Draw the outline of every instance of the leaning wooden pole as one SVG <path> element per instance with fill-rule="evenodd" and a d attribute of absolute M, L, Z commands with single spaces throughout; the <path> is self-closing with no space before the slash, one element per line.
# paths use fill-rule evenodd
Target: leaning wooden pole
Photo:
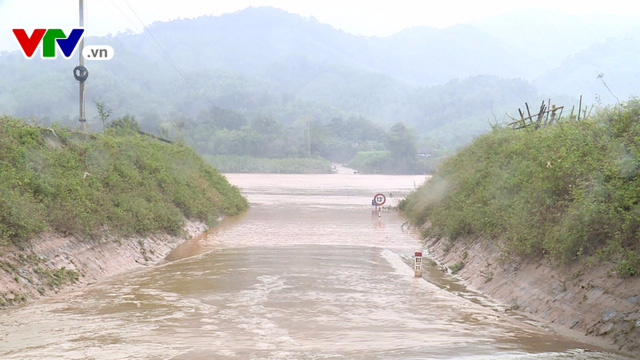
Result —
<path fill-rule="evenodd" d="M 582 99 L 582 95 L 580 95 L 579 106 L 579 108 L 577 118 L 578 122 L 580 120 L 581 110 Z"/>
<path fill-rule="evenodd" d="M 532 116 L 530 111 L 529 106 L 527 102 L 525 102 L 526 110 L 527 110 L 528 118 L 531 124 L 533 122 L 532 120 Z"/>
<path fill-rule="evenodd" d="M 544 121 L 544 125 L 546 126 L 549 120 L 550 112 L 551 109 L 550 98 L 548 100 L 547 107 L 547 111 L 546 116 Z"/>

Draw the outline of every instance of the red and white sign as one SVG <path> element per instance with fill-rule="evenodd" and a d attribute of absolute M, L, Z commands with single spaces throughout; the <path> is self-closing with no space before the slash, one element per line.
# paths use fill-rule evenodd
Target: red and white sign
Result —
<path fill-rule="evenodd" d="M 374 200 L 377 206 L 381 206 L 385 204 L 386 200 L 386 197 L 381 193 L 379 193 L 374 196 Z"/>

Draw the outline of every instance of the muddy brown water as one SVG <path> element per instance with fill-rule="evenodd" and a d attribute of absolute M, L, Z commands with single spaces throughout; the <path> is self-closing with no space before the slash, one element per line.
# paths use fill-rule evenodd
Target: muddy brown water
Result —
<path fill-rule="evenodd" d="M 604 359 L 623 358 L 590 345 L 556 335 L 530 320 L 505 312 L 503 307 L 467 290 L 452 277 L 433 267 L 426 267 L 423 278 L 415 278 L 411 266 L 413 252 L 423 249 L 419 239 L 403 226 L 404 220 L 396 212 L 384 210 L 380 219 L 370 204 L 373 195 L 380 191 L 387 196 L 387 205 L 395 205 L 399 199 L 425 180 L 424 176 L 229 174 L 229 181 L 241 188 L 251 203 L 251 209 L 240 217 L 226 220 L 204 236 L 187 242 L 176 249 L 163 264 L 126 273 L 89 286 L 0 314 L 0 359 L 414 359 Z"/>

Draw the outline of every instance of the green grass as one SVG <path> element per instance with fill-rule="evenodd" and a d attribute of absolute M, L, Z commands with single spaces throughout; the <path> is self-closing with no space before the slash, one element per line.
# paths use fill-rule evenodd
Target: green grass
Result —
<path fill-rule="evenodd" d="M 66 284 L 72 284 L 79 280 L 79 274 L 75 270 L 67 269 L 63 267 L 54 270 L 44 268 L 37 266 L 34 271 L 44 279 L 51 289 L 56 289 L 61 287 Z M 38 292 L 42 295 L 44 294 L 45 290 L 43 287 L 43 290 L 38 289 Z"/>
<path fill-rule="evenodd" d="M 157 141 L 126 130 L 112 129 L 106 133 L 82 137 L 62 128 L 46 129 L 26 125 L 19 120 L 0 116 L 0 243 L 19 243 L 46 229 L 82 237 L 103 237 L 105 232 L 118 236 L 163 232 L 180 234 L 185 218 L 204 221 L 211 224 L 222 214 L 236 215 L 248 206 L 246 199 L 222 176 L 202 160 L 191 148 Z"/>
<path fill-rule="evenodd" d="M 505 254 L 534 257 L 548 257 L 559 262 L 568 262 L 594 255 L 601 261 L 610 260 L 616 262 L 618 275 L 623 276 L 637 275 L 640 271 L 640 177 L 637 172 L 640 162 L 640 100 L 631 98 L 621 109 L 610 108 L 599 112 L 594 118 L 581 122 L 569 121 L 538 129 L 515 130 L 500 128 L 478 138 L 471 144 L 441 164 L 433 178 L 407 197 L 399 206 L 416 224 L 423 225 L 427 219 L 433 223 L 426 235 L 447 237 L 454 240 L 469 235 L 500 240 Z"/>
<path fill-rule="evenodd" d="M 327 160 L 320 158 L 257 158 L 249 156 L 223 155 L 203 155 L 204 159 L 212 166 L 216 167 L 220 171 L 224 173 L 300 173 L 304 174 L 331 173 L 331 168 L 330 164 Z"/>
<path fill-rule="evenodd" d="M 451 266 L 450 268 L 451 274 L 456 274 L 465 267 L 465 263 L 462 261 L 458 261 L 458 262 Z"/>

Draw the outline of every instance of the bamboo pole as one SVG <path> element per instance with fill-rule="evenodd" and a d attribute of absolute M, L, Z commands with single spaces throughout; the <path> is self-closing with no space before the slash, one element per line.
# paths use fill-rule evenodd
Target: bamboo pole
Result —
<path fill-rule="evenodd" d="M 572 108 L 569 118 L 570 120 L 572 119 L 575 107 L 575 105 L 573 105 Z"/>
<path fill-rule="evenodd" d="M 579 106 L 578 114 L 577 119 L 578 122 L 580 119 L 581 112 L 582 108 L 581 110 L 582 99 L 582 95 L 580 95 Z"/>
<path fill-rule="evenodd" d="M 547 107 L 547 111 L 546 116 L 544 122 L 544 126 L 546 126 L 549 120 L 550 112 L 551 109 L 550 98 L 548 100 Z"/>

